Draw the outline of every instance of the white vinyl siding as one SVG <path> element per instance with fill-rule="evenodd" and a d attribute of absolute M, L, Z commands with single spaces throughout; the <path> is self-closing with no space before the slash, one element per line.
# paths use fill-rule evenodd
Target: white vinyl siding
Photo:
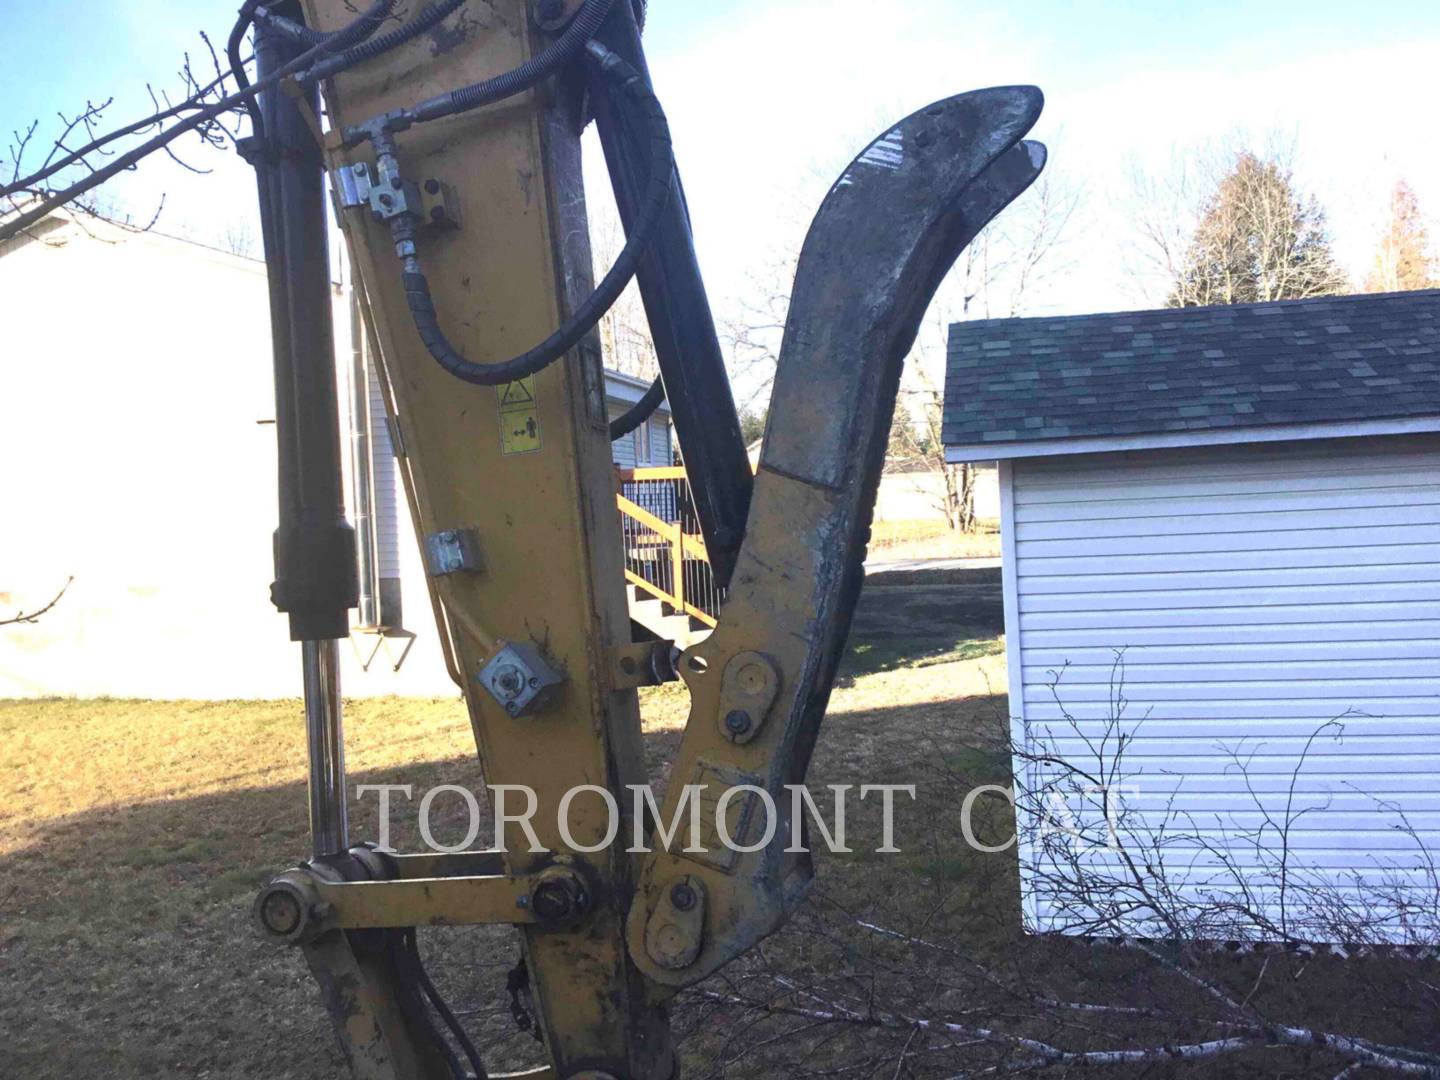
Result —
<path fill-rule="evenodd" d="M 674 464 L 670 439 L 670 426 L 667 419 L 660 417 L 652 417 L 649 421 L 649 464 L 658 467 L 668 467 Z"/>
<path fill-rule="evenodd" d="M 1001 464 L 1007 651 L 1014 736 L 1092 765 L 1117 699 L 1117 677 L 1124 679 L 1121 729 L 1132 734 L 1124 755 L 1127 806 L 1155 828 L 1168 818 L 1205 843 L 1175 848 L 1176 880 L 1212 889 L 1222 851 L 1242 873 L 1269 865 L 1244 832 L 1290 803 L 1310 807 L 1293 825 L 1289 848 L 1307 869 L 1330 875 L 1338 892 L 1387 877 L 1426 885 L 1429 859 L 1440 853 L 1440 438 L 1424 435 L 1022 459 Z M 1027 873 L 1027 918 L 1039 930 L 1063 929 L 1065 923 Z M 1343 718 L 1343 738 L 1317 737 L 1300 762 L 1312 733 L 1333 718 Z M 1399 827 L 1401 810 L 1416 835 Z"/>
<path fill-rule="evenodd" d="M 400 527 L 399 484 L 393 444 L 382 389 L 375 365 L 367 367 L 370 428 L 369 432 L 372 467 L 372 490 L 377 558 L 377 578 L 400 578 Z"/>
<path fill-rule="evenodd" d="M 639 430 L 637 429 L 611 442 L 612 461 L 616 466 L 629 469 L 637 467 L 637 448 L 639 440 Z M 612 403 L 609 407 L 609 416 L 612 421 L 623 415 L 627 406 Z"/>
<path fill-rule="evenodd" d="M 671 466 L 673 462 L 669 421 L 668 416 L 654 416 L 638 428 L 612 443 L 612 460 L 615 465 L 624 468 Z M 631 404 L 611 401 L 608 408 L 609 417 L 612 421 L 626 413 Z"/>

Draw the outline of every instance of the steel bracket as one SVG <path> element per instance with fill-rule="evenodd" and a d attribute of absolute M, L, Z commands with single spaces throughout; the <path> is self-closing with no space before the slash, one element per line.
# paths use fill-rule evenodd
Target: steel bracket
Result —
<path fill-rule="evenodd" d="M 512 717 L 520 717 L 539 710 L 547 703 L 551 691 L 564 681 L 536 647 L 529 642 L 508 642 L 481 668 L 478 678 L 480 683 Z"/>
<path fill-rule="evenodd" d="M 443 530 L 426 536 L 424 545 L 427 571 L 432 578 L 464 572 L 469 573 L 480 573 L 483 569 L 478 531 L 472 528 L 457 528 Z"/>

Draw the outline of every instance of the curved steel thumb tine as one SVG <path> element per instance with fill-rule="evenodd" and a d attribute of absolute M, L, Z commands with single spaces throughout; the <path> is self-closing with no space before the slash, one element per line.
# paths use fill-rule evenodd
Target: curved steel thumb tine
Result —
<path fill-rule="evenodd" d="M 788 421 L 767 429 L 761 464 L 817 484 L 839 487 L 854 466 L 867 423 L 883 411 L 879 426 L 886 429 L 901 360 L 913 342 L 925 310 L 945 273 L 979 229 L 1032 181 L 1044 162 L 1043 148 L 1016 147 L 1041 113 L 1043 94 L 1031 85 L 977 90 L 939 101 L 905 118 L 872 142 L 848 167 L 830 191 L 812 223 L 800 254 L 769 412 Z"/>
<path fill-rule="evenodd" d="M 1047 150 L 1043 144 L 1032 140 L 1023 140 L 1003 153 L 982 172 L 965 191 L 960 200 L 959 213 L 964 222 L 963 232 L 957 239 L 956 256 L 963 251 L 981 230 L 1036 180 L 1047 162 Z M 937 277 L 929 287 L 927 296 L 932 296 L 953 263 L 953 257 L 949 262 L 937 265 Z"/>
<path fill-rule="evenodd" d="M 743 545 L 716 630 L 686 652 L 682 667 L 693 698 L 690 718 L 670 775 L 696 783 L 756 787 L 781 800 L 787 785 L 803 782 L 863 578 L 863 553 L 903 360 L 937 284 L 965 244 L 1038 174 L 1045 158 L 1040 146 L 1019 142 L 1040 113 L 1042 95 L 1032 87 L 1004 87 L 952 97 L 913 114 L 872 142 L 829 191 L 802 248 Z M 717 854 L 703 846 L 652 852 L 626 926 L 631 958 L 659 985 L 687 986 L 717 969 L 783 922 L 814 877 L 808 850 L 787 845 L 786 828 L 778 828 L 757 846 Z M 682 967 L 651 955 L 651 932 L 667 931 L 666 891 L 683 876 L 707 886 L 704 933 Z M 682 786 L 672 782 L 661 820 L 676 820 Z M 747 721 L 743 732 L 720 722 L 735 707 Z M 751 684 L 769 687 L 763 696 L 738 697 Z"/>

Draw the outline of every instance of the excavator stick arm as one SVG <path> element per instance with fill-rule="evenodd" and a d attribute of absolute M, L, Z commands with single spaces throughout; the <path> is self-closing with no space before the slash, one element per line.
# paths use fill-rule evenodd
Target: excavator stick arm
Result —
<path fill-rule="evenodd" d="M 750 477 L 695 254 L 665 117 L 648 78 L 631 0 L 438 0 L 406 13 L 378 0 L 357 19 L 349 0 L 244 1 L 240 20 L 256 22 L 267 62 L 289 77 L 265 94 L 247 155 L 258 168 L 272 285 L 280 433 L 285 527 L 278 594 L 305 645 L 314 858 L 266 885 L 255 908 L 264 931 L 305 951 L 355 1075 L 370 1080 L 458 1080 L 485 1067 L 421 963 L 422 927 L 500 922 L 517 928 L 534 1016 L 548 1063 L 531 1075 L 579 1080 L 668 1080 L 677 1070 L 664 1002 L 773 932 L 800 901 L 813 875 L 809 853 L 792 849 L 786 786 L 803 782 L 861 584 L 871 514 L 903 361 L 931 297 L 956 256 L 1043 168 L 1043 148 L 1022 140 L 1042 108 L 1035 88 L 1003 87 L 950 97 L 909 116 L 873 140 L 829 190 L 800 255 L 758 474 Z M 532 814 L 502 819 L 499 853 L 399 854 L 349 844 L 335 646 L 353 590 L 340 490 L 327 343 L 330 287 L 319 188 L 326 169 L 377 360 L 448 665 L 463 690 L 488 785 L 529 790 Z M 661 816 L 671 822 L 688 789 L 728 792 L 729 814 L 708 824 L 704 844 L 632 849 L 632 789 L 647 782 L 636 692 L 644 671 L 674 676 L 675 650 L 631 639 L 596 318 L 631 273 L 639 282 L 694 493 L 700 532 L 729 591 L 713 635 L 677 658 L 693 704 Z M 593 111 L 628 234 L 616 268 L 592 286 L 579 137 Z M 779 809 L 773 833 L 754 843 L 757 799 Z"/>

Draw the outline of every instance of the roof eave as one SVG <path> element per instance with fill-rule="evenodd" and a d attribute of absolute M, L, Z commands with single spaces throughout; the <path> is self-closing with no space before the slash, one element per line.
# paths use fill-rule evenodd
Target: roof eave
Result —
<path fill-rule="evenodd" d="M 1429 416 L 1186 430 L 1111 436 L 1084 436 L 945 446 L 945 460 L 951 464 L 1140 450 L 1336 438 L 1440 432 L 1440 415 Z"/>

